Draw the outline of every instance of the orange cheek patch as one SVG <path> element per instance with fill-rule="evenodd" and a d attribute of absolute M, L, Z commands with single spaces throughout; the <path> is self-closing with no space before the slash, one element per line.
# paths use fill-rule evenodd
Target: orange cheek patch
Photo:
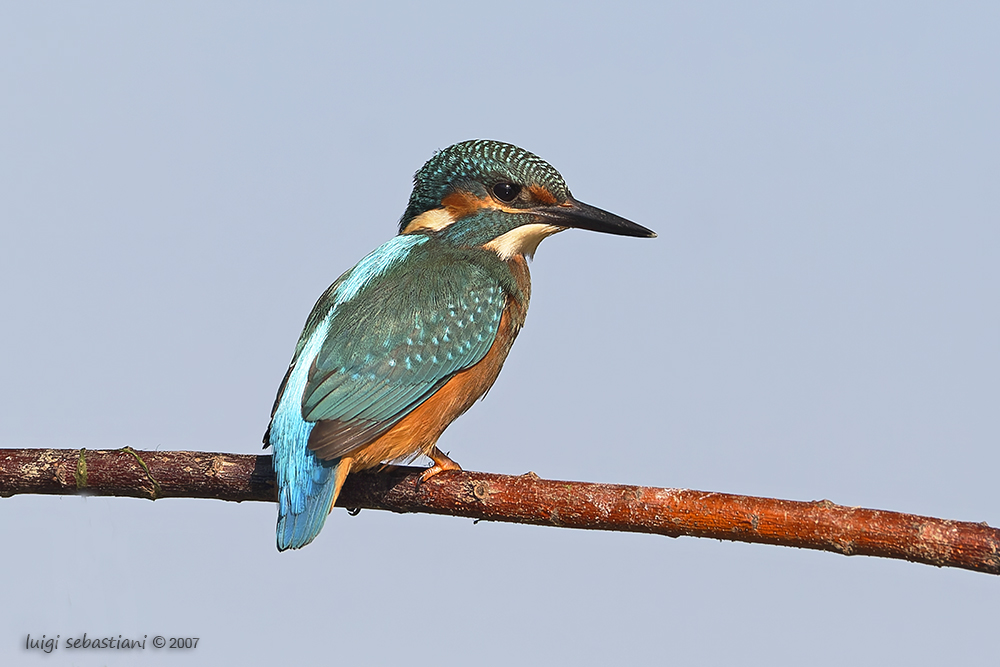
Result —
<path fill-rule="evenodd" d="M 457 220 L 474 213 L 483 208 L 496 208 L 495 203 L 489 198 L 480 198 L 468 192 L 459 190 L 451 193 L 442 199 L 442 205 L 446 208 L 453 218 Z"/>
<path fill-rule="evenodd" d="M 543 204 L 550 205 L 554 205 L 558 203 L 558 201 L 554 195 L 545 187 L 540 185 L 531 185 L 527 187 L 535 200 Z"/>

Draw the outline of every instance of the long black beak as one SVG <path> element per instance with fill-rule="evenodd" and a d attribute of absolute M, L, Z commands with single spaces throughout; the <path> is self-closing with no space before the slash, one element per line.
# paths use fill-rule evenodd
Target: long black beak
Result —
<path fill-rule="evenodd" d="M 571 197 L 564 204 L 540 207 L 533 209 L 531 213 L 545 219 L 547 223 L 563 227 L 568 227 L 626 236 L 652 238 L 658 236 L 655 232 L 619 216 L 576 200 Z"/>

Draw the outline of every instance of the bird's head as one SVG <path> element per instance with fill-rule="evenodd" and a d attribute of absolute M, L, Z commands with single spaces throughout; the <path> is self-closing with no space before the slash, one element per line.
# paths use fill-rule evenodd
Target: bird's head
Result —
<path fill-rule="evenodd" d="M 400 234 L 418 233 L 433 234 L 446 241 L 465 246 L 484 246 L 496 251 L 504 260 L 519 255 L 532 255 L 542 239 L 569 227 L 635 237 L 655 237 L 655 232 L 618 216 L 575 200 L 558 171 L 539 157 L 514 145 L 488 140 L 471 140 L 456 144 L 437 153 L 415 174 L 413 190 L 406 210 L 400 221 Z"/>

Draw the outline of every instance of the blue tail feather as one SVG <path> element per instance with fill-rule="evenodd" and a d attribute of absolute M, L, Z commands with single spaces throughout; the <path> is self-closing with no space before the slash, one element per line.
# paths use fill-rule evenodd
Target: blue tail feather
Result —
<path fill-rule="evenodd" d="M 287 487 L 280 490 L 279 511 L 276 534 L 277 546 L 280 551 L 300 548 L 310 543 L 320 532 L 335 500 L 336 484 L 336 470 L 340 460 L 325 463 L 309 453 L 307 458 L 311 459 L 312 467 L 301 485 L 295 489 Z"/>
<path fill-rule="evenodd" d="M 279 509 L 277 527 L 277 548 L 282 551 L 291 548 L 300 548 L 311 542 L 321 530 L 334 501 L 336 492 L 336 472 L 341 460 L 323 461 L 308 449 L 308 442 L 314 423 L 305 421 L 297 413 L 297 406 L 289 410 L 283 409 L 283 400 L 273 419 L 270 434 L 270 441 L 274 452 L 273 461 L 279 489 Z"/>
<path fill-rule="evenodd" d="M 322 343 L 329 325 L 328 317 L 308 338 L 287 377 L 273 414 L 267 437 L 273 450 L 273 462 L 279 489 L 279 511 L 277 527 L 277 545 L 279 550 L 303 547 L 314 539 L 323 526 L 336 495 L 336 471 L 340 460 L 322 461 L 308 447 L 309 437 L 316 423 L 302 419 L 301 399 L 308 377 L 308 370 Z"/>

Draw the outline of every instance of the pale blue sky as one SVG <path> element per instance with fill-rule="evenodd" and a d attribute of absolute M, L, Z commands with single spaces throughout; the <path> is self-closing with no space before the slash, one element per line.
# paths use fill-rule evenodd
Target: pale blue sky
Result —
<path fill-rule="evenodd" d="M 658 231 L 647 241 L 572 231 L 543 242 L 533 266 L 534 290 L 528 321 L 495 388 L 445 434 L 441 447 L 469 469 L 557 478 L 681 487 L 841 503 L 1000 524 L 996 475 L 1000 459 L 1000 11 L 995 3 L 613 3 L 397 4 L 199 3 L 3 3 L 0 20 L 0 447 L 156 448 L 258 452 L 272 401 L 307 313 L 325 286 L 395 231 L 415 171 L 437 149 L 473 136 L 509 141 L 537 153 L 561 170 L 575 196 Z M 5 590 L 0 611 L 0 663 L 31 665 L 43 659 L 22 649 L 25 634 L 201 636 L 190 654 L 59 653 L 44 660 L 51 665 L 328 663 L 433 665 L 580 664 L 981 664 L 994 658 L 1000 580 L 983 574 L 773 547 L 484 523 L 452 518 L 335 511 L 316 543 L 298 553 L 276 553 L 272 504 L 24 496 L 0 500 Z"/>

